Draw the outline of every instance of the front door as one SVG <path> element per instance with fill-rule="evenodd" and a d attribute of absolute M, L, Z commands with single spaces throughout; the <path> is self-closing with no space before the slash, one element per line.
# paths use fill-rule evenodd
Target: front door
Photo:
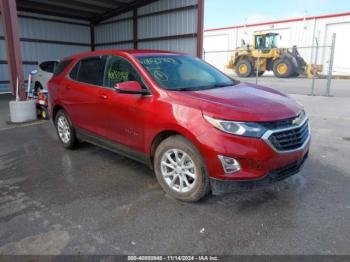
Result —
<path fill-rule="evenodd" d="M 152 100 L 152 96 L 146 96 L 131 94 L 125 94 L 117 93 L 114 88 L 116 83 L 131 81 L 137 81 L 145 88 L 147 88 L 139 73 L 134 68 L 128 60 L 118 56 L 109 56 L 107 59 L 103 83 L 104 88 L 100 90 L 99 94 L 98 113 L 101 118 L 100 119 L 105 130 L 103 132 L 108 139 L 131 148 L 141 151 L 144 151 L 144 116 Z"/>

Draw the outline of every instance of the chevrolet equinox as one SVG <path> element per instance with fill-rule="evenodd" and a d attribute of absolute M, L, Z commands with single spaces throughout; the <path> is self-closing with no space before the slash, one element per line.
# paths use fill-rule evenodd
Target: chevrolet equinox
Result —
<path fill-rule="evenodd" d="M 200 59 L 183 54 L 164 51 L 128 50 L 124 51 L 110 50 L 80 54 L 65 58 L 60 62 L 48 84 L 49 96 L 49 110 L 60 140 L 64 147 L 71 149 L 80 141 L 86 141 L 148 164 L 154 171 L 158 181 L 164 191 L 173 197 L 185 201 L 197 201 L 209 192 L 220 194 L 237 190 L 258 187 L 282 180 L 298 172 L 307 157 L 310 144 L 310 132 L 308 119 L 301 105 L 285 94 L 264 86 L 239 82 L 227 76 Z"/>

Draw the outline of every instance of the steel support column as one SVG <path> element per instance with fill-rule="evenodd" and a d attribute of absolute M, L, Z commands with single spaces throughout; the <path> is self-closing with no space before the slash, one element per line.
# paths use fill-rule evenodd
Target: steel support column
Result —
<path fill-rule="evenodd" d="M 198 4 L 197 25 L 197 57 L 202 58 L 203 54 L 203 45 L 204 19 L 204 0 L 198 0 Z"/>
<path fill-rule="evenodd" d="M 95 28 L 94 24 L 91 23 L 90 26 L 90 41 L 91 51 L 95 51 Z"/>
<path fill-rule="evenodd" d="M 20 100 L 25 100 L 26 98 L 24 83 L 24 78 L 22 66 L 22 60 L 20 44 L 19 32 L 17 12 L 16 5 L 16 1 L 12 0 L 0 0 L 0 7 L 3 26 L 5 38 L 5 44 L 7 52 L 8 66 L 9 70 L 10 82 L 12 93 L 15 94 L 16 92 L 16 82 L 18 76 L 19 90 L 19 96 Z"/>
<path fill-rule="evenodd" d="M 138 15 L 137 8 L 134 8 L 133 11 L 133 47 L 134 49 L 138 49 Z"/>

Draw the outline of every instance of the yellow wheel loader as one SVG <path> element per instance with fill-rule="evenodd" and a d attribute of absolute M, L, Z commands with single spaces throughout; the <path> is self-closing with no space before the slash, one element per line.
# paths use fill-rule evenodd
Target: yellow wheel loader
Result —
<path fill-rule="evenodd" d="M 258 67 L 259 72 L 258 73 L 259 76 L 263 75 L 265 71 L 273 71 L 275 76 L 281 78 L 296 77 L 300 75 L 305 75 L 310 78 L 312 77 L 313 73 L 317 74 L 322 71 L 322 65 L 308 65 L 299 53 L 296 46 L 292 48 L 279 48 L 277 43 L 280 38 L 279 33 L 255 33 L 253 36 L 253 42 L 251 46 L 246 44 L 242 40 L 242 46 L 233 52 L 228 63 L 227 68 L 233 69 L 239 77 L 249 77 L 255 75 Z"/>

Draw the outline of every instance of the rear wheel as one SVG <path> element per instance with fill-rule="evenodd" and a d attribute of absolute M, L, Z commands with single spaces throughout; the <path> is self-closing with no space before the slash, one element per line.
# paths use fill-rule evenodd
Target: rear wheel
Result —
<path fill-rule="evenodd" d="M 273 67 L 273 71 L 275 76 L 281 78 L 287 78 L 293 76 L 295 73 L 295 71 L 292 63 L 289 59 L 283 58 L 275 61 Z"/>
<path fill-rule="evenodd" d="M 55 120 L 55 124 L 57 132 L 59 139 L 65 148 L 69 149 L 73 149 L 77 143 L 77 140 L 74 127 L 73 127 L 69 118 L 67 114 L 64 110 L 59 110 L 56 115 Z"/>
<path fill-rule="evenodd" d="M 154 160 L 154 168 L 157 179 L 164 191 L 174 198 L 188 202 L 194 202 L 205 196 L 209 191 L 209 182 L 205 166 L 200 154 L 192 144 L 182 136 L 173 136 L 166 139 L 157 147 Z"/>
<path fill-rule="evenodd" d="M 236 66 L 236 74 L 240 77 L 250 77 L 253 72 L 253 67 L 250 61 L 245 59 L 238 62 Z"/>

